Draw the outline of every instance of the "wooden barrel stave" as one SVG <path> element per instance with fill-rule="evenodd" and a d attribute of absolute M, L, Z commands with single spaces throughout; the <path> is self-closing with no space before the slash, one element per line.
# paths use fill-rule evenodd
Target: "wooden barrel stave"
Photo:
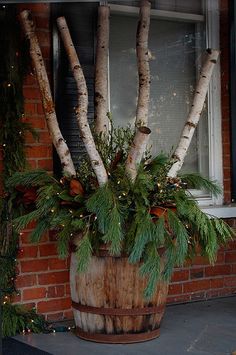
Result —
<path fill-rule="evenodd" d="M 70 274 L 71 282 L 71 292 L 72 300 L 78 304 L 107 309 L 142 309 L 146 307 L 163 305 L 163 309 L 158 310 L 155 314 L 133 315 L 112 315 L 94 314 L 74 309 L 75 322 L 77 327 L 90 334 L 100 334 L 121 335 L 154 331 L 159 328 L 161 320 L 163 316 L 168 289 L 167 283 L 162 282 L 158 287 L 154 297 L 148 302 L 143 299 L 143 291 L 146 285 L 146 280 L 140 277 L 138 266 L 129 264 L 127 258 L 123 257 L 118 258 L 107 256 L 99 257 L 93 256 L 89 266 L 88 271 L 82 274 L 77 274 L 77 259 L 75 254 L 72 254 L 71 261 L 71 270 Z M 134 342 L 133 340 L 127 342 Z"/>

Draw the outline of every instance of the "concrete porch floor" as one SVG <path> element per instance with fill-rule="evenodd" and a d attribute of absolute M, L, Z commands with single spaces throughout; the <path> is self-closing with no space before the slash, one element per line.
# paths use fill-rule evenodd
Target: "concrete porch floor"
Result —
<path fill-rule="evenodd" d="M 148 342 L 126 345 L 119 345 L 99 344 L 81 340 L 72 333 L 39 334 L 19 335 L 14 338 L 18 340 L 55 355 L 142 355 L 186 355 L 226 355 L 236 351 L 236 297 L 225 298 L 188 304 L 176 305 L 167 307 L 166 313 L 162 324 L 160 337 L 154 340 Z"/>

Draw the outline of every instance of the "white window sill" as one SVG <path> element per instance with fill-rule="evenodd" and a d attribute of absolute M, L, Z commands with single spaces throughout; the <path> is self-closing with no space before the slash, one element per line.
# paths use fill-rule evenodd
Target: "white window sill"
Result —
<path fill-rule="evenodd" d="M 236 206 L 234 203 L 233 205 L 229 205 L 225 206 L 224 205 L 214 206 L 202 206 L 201 209 L 204 212 L 210 215 L 220 218 L 236 218 Z"/>

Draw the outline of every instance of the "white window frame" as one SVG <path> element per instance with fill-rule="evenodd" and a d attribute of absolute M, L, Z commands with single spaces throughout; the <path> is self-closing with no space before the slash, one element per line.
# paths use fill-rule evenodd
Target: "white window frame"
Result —
<path fill-rule="evenodd" d="M 209 148 L 209 178 L 217 182 L 223 188 L 222 153 L 221 120 L 221 87 L 220 66 L 220 62 L 219 60 L 214 69 L 208 93 L 208 123 L 209 130 L 208 134 Z M 151 9 L 151 18 L 156 18 L 189 22 L 203 22 L 205 19 L 206 29 L 206 48 L 220 48 L 219 33 L 219 0 L 204 0 L 204 11 L 205 15 L 194 14 Z M 204 207 L 211 206 L 220 206 L 223 202 L 223 194 L 217 197 L 211 196 L 204 196 L 201 191 L 196 191 L 190 191 L 198 197 L 199 205 Z M 131 6 L 113 4 L 109 4 L 111 14 L 117 14 L 125 16 L 137 16 L 140 8 Z M 110 88 L 109 81 L 108 79 L 109 91 L 108 91 L 110 95 Z M 102 5 L 108 1 L 101 1 Z"/>

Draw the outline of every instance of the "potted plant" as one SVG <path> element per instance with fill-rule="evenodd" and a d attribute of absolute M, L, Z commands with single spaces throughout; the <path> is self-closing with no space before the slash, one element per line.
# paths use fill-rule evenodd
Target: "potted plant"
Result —
<path fill-rule="evenodd" d="M 182 165 L 193 134 L 199 120 L 211 75 L 219 53 L 217 50 L 208 50 L 206 59 L 197 87 L 191 111 L 187 119 L 180 142 L 174 154 L 170 157 L 161 154 L 153 158 L 146 147 L 150 131 L 148 124 L 148 108 L 150 85 L 147 44 L 150 15 L 150 3 L 143 1 L 140 8 L 140 16 L 137 34 L 137 51 L 139 78 L 139 89 L 136 125 L 132 128 L 114 128 L 107 111 L 107 80 L 106 76 L 107 58 L 109 7 L 99 6 L 96 78 L 95 82 L 96 104 L 96 131 L 92 134 L 87 121 L 88 94 L 85 79 L 64 18 L 58 18 L 58 25 L 68 56 L 78 89 L 78 105 L 75 111 L 82 138 L 89 157 L 81 161 L 79 170 L 75 171 L 68 147 L 61 134 L 57 121 L 46 72 L 32 21 L 27 10 L 21 13 L 23 28 L 30 42 L 30 52 L 35 67 L 42 96 L 48 127 L 55 147 L 60 158 L 64 174 L 60 180 L 42 171 L 17 172 L 9 181 L 9 187 L 16 188 L 21 197 L 30 189 L 33 195 L 35 190 L 37 196 L 27 213 L 14 220 L 16 230 L 22 230 L 33 219 L 38 222 L 31 236 L 33 242 L 37 242 L 45 231 L 52 229 L 57 230 L 58 253 L 61 258 L 67 257 L 71 249 L 71 295 L 78 335 L 83 338 L 99 342 L 124 343 L 148 340 L 158 336 L 168 291 L 168 283 L 175 265 L 181 265 L 189 258 L 193 258 L 197 251 L 209 257 L 210 262 L 214 263 L 218 247 L 232 237 L 232 229 L 220 219 L 211 218 L 202 212 L 194 198 L 189 192 L 189 188 L 204 188 L 215 196 L 221 192 L 217 184 L 206 179 L 197 174 L 177 175 Z"/>

